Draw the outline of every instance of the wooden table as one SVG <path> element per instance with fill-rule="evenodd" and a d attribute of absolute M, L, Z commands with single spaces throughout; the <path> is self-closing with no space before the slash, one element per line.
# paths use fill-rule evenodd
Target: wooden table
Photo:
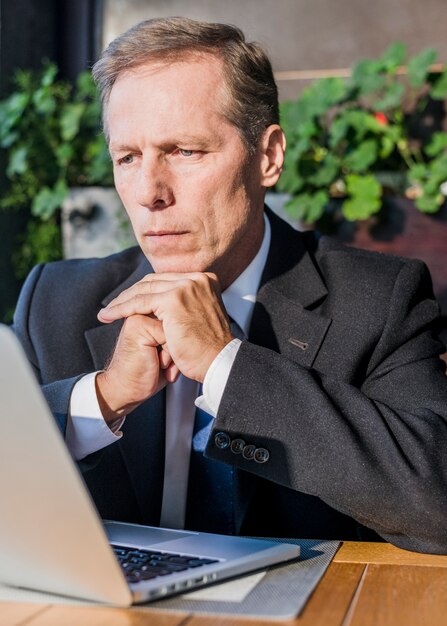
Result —
<path fill-rule="evenodd" d="M 387 544 L 345 542 L 340 549 L 299 617 L 291 621 L 262 621 L 267 626 L 280 623 L 291 626 L 447 626 L 447 556 L 425 555 L 404 551 Z M 0 608 L 0 626 L 226 626 L 253 626 L 258 620 L 196 616 L 187 613 L 169 614 L 138 609 L 89 608 L 57 605 L 40 605 L 1 603 Z"/>

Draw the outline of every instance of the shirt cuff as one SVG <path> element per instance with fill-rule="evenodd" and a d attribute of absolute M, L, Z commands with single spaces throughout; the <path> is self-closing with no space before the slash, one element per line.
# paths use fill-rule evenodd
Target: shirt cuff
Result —
<path fill-rule="evenodd" d="M 235 338 L 222 349 L 211 364 L 205 376 L 203 384 L 203 394 L 197 398 L 195 403 L 197 407 L 205 411 L 214 417 L 217 415 L 221 400 L 235 359 L 238 351 L 241 344 L 241 340 Z"/>
<path fill-rule="evenodd" d="M 97 398 L 95 383 L 97 372 L 83 376 L 75 385 L 71 396 L 65 441 L 72 456 L 75 460 L 79 460 L 119 440 L 122 436 L 121 428 L 126 418 L 118 420 L 109 428 L 102 415 Z"/>

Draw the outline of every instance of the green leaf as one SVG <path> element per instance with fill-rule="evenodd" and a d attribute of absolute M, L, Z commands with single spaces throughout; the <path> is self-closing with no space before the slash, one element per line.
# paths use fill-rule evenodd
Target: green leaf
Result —
<path fill-rule="evenodd" d="M 95 98 L 97 95 L 96 86 L 93 79 L 92 75 L 90 71 L 84 71 L 79 74 L 76 81 L 76 90 L 78 97 L 82 100 L 86 98 Z"/>
<path fill-rule="evenodd" d="M 331 148 L 335 148 L 339 145 L 341 141 L 345 139 L 351 126 L 349 118 L 346 112 L 341 112 L 339 116 L 335 118 L 329 128 L 329 144 Z"/>
<path fill-rule="evenodd" d="M 66 168 L 72 158 L 74 154 L 74 147 L 72 143 L 62 143 L 56 148 L 55 153 L 57 162 L 62 168 Z"/>
<path fill-rule="evenodd" d="M 442 180 L 438 178 L 437 180 L 435 177 L 429 177 L 422 186 L 424 193 L 430 196 L 436 196 L 439 192 L 440 182 L 441 184 Z"/>
<path fill-rule="evenodd" d="M 331 107 L 338 103 L 344 98 L 346 91 L 345 81 L 341 78 L 333 77 L 320 80 L 315 83 L 314 94 L 315 99 L 319 106 L 320 113 L 324 113 Z"/>
<path fill-rule="evenodd" d="M 292 219 L 297 220 L 302 220 L 306 212 L 307 207 L 310 195 L 307 193 L 303 193 L 293 197 L 285 203 L 284 208 L 287 213 Z"/>
<path fill-rule="evenodd" d="M 60 120 L 61 134 L 63 141 L 71 141 L 79 132 L 81 119 L 85 108 L 85 105 L 81 103 L 68 103 L 63 109 Z"/>
<path fill-rule="evenodd" d="M 434 133 L 430 142 L 425 149 L 426 154 L 431 157 L 435 157 L 437 155 L 447 147 L 447 133 L 441 132 Z"/>
<path fill-rule="evenodd" d="M 49 63 L 46 67 L 42 75 L 41 82 L 42 87 L 48 87 L 53 84 L 57 74 L 57 66 L 53 63 Z"/>
<path fill-rule="evenodd" d="M 361 140 L 370 128 L 370 124 L 369 120 L 372 116 L 368 112 L 359 110 L 352 110 L 348 109 L 340 112 L 336 118 L 332 122 L 329 129 L 329 144 L 331 148 L 335 148 L 342 141 L 346 139 L 351 128 L 353 128 L 356 132 L 356 139 Z"/>
<path fill-rule="evenodd" d="M 346 176 L 346 187 L 349 198 L 343 202 L 342 213 L 348 221 L 363 220 L 368 218 L 379 211 L 381 206 L 381 197 L 382 189 L 380 184 L 373 175 L 361 176 L 353 174 Z"/>
<path fill-rule="evenodd" d="M 23 114 L 28 104 L 29 100 L 28 94 L 24 93 L 14 93 L 5 101 L 6 107 L 5 112 L 8 116 L 12 116 L 16 119 Z"/>
<path fill-rule="evenodd" d="M 7 149 L 11 147 L 19 138 L 19 133 L 17 132 L 10 132 L 9 134 L 1 135 L 0 136 L 1 137 L 0 144 L 1 147 Z"/>
<path fill-rule="evenodd" d="M 329 201 L 329 194 L 322 189 L 311 196 L 311 203 L 307 215 L 306 219 L 307 223 L 313 224 L 317 222 L 322 216 L 324 212 L 325 207 Z"/>
<path fill-rule="evenodd" d="M 363 142 L 356 148 L 350 152 L 344 161 L 344 166 L 351 171 L 359 173 L 365 171 L 370 165 L 374 163 L 377 157 L 377 145 L 375 139 L 371 139 Z"/>
<path fill-rule="evenodd" d="M 298 162 L 305 153 L 310 150 L 312 144 L 309 138 L 305 137 L 298 139 L 295 144 L 291 145 L 286 152 L 286 163 Z"/>
<path fill-rule="evenodd" d="M 313 122 L 317 118 L 327 113 L 328 110 L 339 102 L 342 101 L 346 93 L 346 86 L 344 81 L 339 78 L 326 78 L 316 81 L 302 92 L 299 98 L 293 103 L 283 104 L 281 110 L 286 122 L 286 126 L 292 129 L 297 128 L 309 122 Z"/>
<path fill-rule="evenodd" d="M 431 214 L 436 213 L 441 207 L 445 200 L 444 196 L 439 193 L 435 195 L 430 195 L 424 192 L 424 189 L 421 196 L 415 200 L 415 205 L 421 212 Z"/>
<path fill-rule="evenodd" d="M 303 181 L 302 177 L 298 174 L 295 162 L 290 164 L 286 162 L 284 169 L 278 182 L 277 186 L 280 191 L 284 191 L 289 193 L 294 194 L 300 190 L 303 185 Z"/>
<path fill-rule="evenodd" d="M 433 85 L 432 90 L 431 88 L 430 94 L 433 99 L 440 100 L 444 100 L 447 96 L 447 70 L 444 71 L 439 77 Z"/>
<path fill-rule="evenodd" d="M 16 93 L 11 95 L 10 97 L 0 103 L 0 140 L 3 141 L 6 137 L 10 137 L 11 131 L 22 118 L 28 104 L 29 98 L 27 94 Z M 3 147 L 8 147 L 8 143 Z"/>
<path fill-rule="evenodd" d="M 320 190 L 314 194 L 304 193 L 296 196 L 287 202 L 284 208 L 289 215 L 294 219 L 300 220 L 306 223 L 314 223 L 323 215 L 325 206 L 329 200 L 329 196 L 327 192 Z"/>
<path fill-rule="evenodd" d="M 401 42 L 396 42 L 386 49 L 380 58 L 376 60 L 362 60 L 354 65 L 351 78 L 351 85 L 358 90 L 360 97 L 369 95 L 375 93 L 381 93 L 387 86 L 387 76 L 394 75 L 398 67 L 404 63 L 406 55 L 406 46 Z"/>
<path fill-rule="evenodd" d="M 317 187 L 326 186 L 333 182 L 339 173 L 339 166 L 338 161 L 332 153 L 328 153 L 320 164 L 318 168 L 317 173 L 309 178 L 309 181 Z"/>
<path fill-rule="evenodd" d="M 318 134 L 318 127 L 312 119 L 301 116 L 302 109 L 297 102 L 286 101 L 280 104 L 281 110 L 281 124 L 287 138 L 288 150 L 293 149 L 298 141 L 302 139 L 306 140 L 307 144 L 305 149 L 307 150 L 309 143 L 308 139 Z"/>
<path fill-rule="evenodd" d="M 313 121 L 307 120 L 309 121 L 304 122 L 298 126 L 298 130 L 299 136 L 305 139 L 313 138 L 312 137 L 317 134 L 318 130 L 316 125 Z"/>
<path fill-rule="evenodd" d="M 434 159 L 428 164 L 428 177 L 437 179 L 439 183 L 443 182 L 447 180 L 447 152 L 442 152 Z"/>
<path fill-rule="evenodd" d="M 346 176 L 346 186 L 347 192 L 351 195 L 359 197 L 374 197 L 379 198 L 381 193 L 381 185 L 373 175 L 360 175 L 352 174 Z"/>
<path fill-rule="evenodd" d="M 408 180 L 412 183 L 421 183 L 426 177 L 428 170 L 426 166 L 422 164 L 418 164 L 411 167 L 408 172 Z"/>
<path fill-rule="evenodd" d="M 114 182 L 112 164 L 110 154 L 105 142 L 100 143 L 102 144 L 96 144 L 97 148 L 97 152 L 93 156 L 89 167 L 87 171 L 87 184 L 96 184 L 104 186 L 113 186 Z"/>
<path fill-rule="evenodd" d="M 280 102 L 280 113 L 281 125 L 286 135 L 288 141 L 292 141 L 294 135 L 299 127 L 300 122 L 300 118 L 298 101 L 290 100 Z"/>
<path fill-rule="evenodd" d="M 385 51 L 380 58 L 381 65 L 384 70 L 389 73 L 394 73 L 397 68 L 402 65 L 405 61 L 407 50 L 406 45 L 402 42 L 395 42 L 388 47 Z"/>
<path fill-rule="evenodd" d="M 55 99 L 51 93 L 48 88 L 40 88 L 33 93 L 32 99 L 33 103 L 36 108 L 37 112 L 43 115 L 49 115 L 53 113 L 56 109 L 57 104 Z"/>
<path fill-rule="evenodd" d="M 436 50 L 433 48 L 428 48 L 412 58 L 408 64 L 408 77 L 410 85 L 415 88 L 421 87 L 425 83 L 430 66 L 436 60 L 437 54 Z"/>
<path fill-rule="evenodd" d="M 340 112 L 337 117 L 333 120 L 329 129 L 329 144 L 331 148 L 337 147 L 342 141 L 347 140 L 349 144 L 354 144 L 359 142 L 368 134 L 372 134 L 380 135 L 390 132 L 391 127 L 380 124 L 373 114 L 365 110 L 347 109 Z M 354 140 L 349 136 L 352 128 L 355 132 L 355 136 Z"/>
<path fill-rule="evenodd" d="M 379 155 L 381 159 L 385 159 L 390 156 L 394 149 L 396 144 L 395 143 L 388 135 L 384 135 L 381 140 L 380 150 L 379 151 Z"/>
<path fill-rule="evenodd" d="M 33 200 L 31 210 L 33 215 L 40 217 L 43 221 L 49 219 L 61 206 L 68 193 L 68 189 L 65 181 L 59 179 L 53 188 L 43 187 L 38 193 Z"/>
<path fill-rule="evenodd" d="M 8 166 L 6 172 L 8 178 L 12 178 L 14 175 L 18 175 L 22 174 L 26 171 L 28 163 L 27 161 L 28 151 L 27 147 L 21 146 L 13 151 L 10 156 Z"/>
<path fill-rule="evenodd" d="M 390 84 L 386 89 L 381 99 L 379 99 L 373 103 L 373 109 L 376 111 L 389 111 L 387 110 L 400 107 L 402 98 L 405 92 L 405 86 L 401 83 L 396 82 Z"/>
<path fill-rule="evenodd" d="M 19 278 L 25 278 L 33 266 L 37 264 L 58 260 L 62 258 L 62 252 L 61 231 L 56 219 L 51 219 L 44 222 L 37 218 L 32 218 L 27 224 L 26 231 L 20 238 L 22 245 L 13 252 L 13 263 L 16 273 Z"/>
<path fill-rule="evenodd" d="M 351 77 L 351 85 L 358 90 L 360 96 L 364 96 L 382 89 L 386 83 L 386 77 L 381 72 L 381 65 L 380 61 L 366 60 L 362 60 L 354 65 Z"/>

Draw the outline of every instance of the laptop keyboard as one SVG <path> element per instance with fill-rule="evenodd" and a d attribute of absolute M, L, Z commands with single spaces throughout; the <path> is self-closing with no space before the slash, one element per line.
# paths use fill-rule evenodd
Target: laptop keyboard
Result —
<path fill-rule="evenodd" d="M 115 554 L 122 568 L 126 578 L 129 583 L 136 583 L 150 580 L 162 576 L 187 570 L 196 568 L 218 562 L 217 559 L 198 558 L 194 556 L 183 555 L 151 550 L 135 549 L 135 548 L 112 545 Z"/>

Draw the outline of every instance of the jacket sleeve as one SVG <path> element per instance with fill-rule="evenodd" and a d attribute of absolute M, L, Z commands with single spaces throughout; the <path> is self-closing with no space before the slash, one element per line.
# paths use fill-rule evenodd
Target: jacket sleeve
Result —
<path fill-rule="evenodd" d="M 42 384 L 42 379 L 39 360 L 36 351 L 36 347 L 29 331 L 29 322 L 33 305 L 33 298 L 45 266 L 37 265 L 30 273 L 26 280 L 21 292 L 17 305 L 14 317 L 13 329 L 21 344 L 40 384 L 42 391 L 49 406 L 64 437 L 65 435 L 71 394 L 74 386 L 83 374 L 47 384 Z M 45 337 L 39 337 L 38 341 L 45 341 Z"/>
<path fill-rule="evenodd" d="M 430 280 L 422 263 L 410 261 L 403 263 L 395 282 L 381 336 L 369 356 L 361 384 L 356 384 L 320 370 L 303 367 L 274 351 L 246 342 L 240 348 L 230 375 L 206 450 L 208 456 L 227 462 L 292 489 L 319 497 L 329 505 L 373 529 L 387 540 L 403 548 L 426 552 L 447 553 L 447 381 L 444 362 L 438 357 L 443 346 L 432 336 L 439 310 L 431 295 Z M 230 443 L 236 439 L 269 452 L 260 455 L 261 463 L 238 452 L 242 446 Z"/>

